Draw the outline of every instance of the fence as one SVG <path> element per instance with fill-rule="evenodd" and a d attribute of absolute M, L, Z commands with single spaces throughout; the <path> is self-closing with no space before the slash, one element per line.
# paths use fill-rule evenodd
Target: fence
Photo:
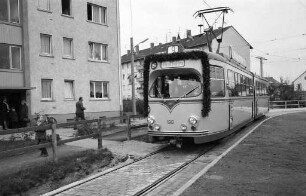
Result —
<path fill-rule="evenodd" d="M 93 137 L 97 136 L 98 144 L 98 149 L 102 149 L 102 131 L 108 130 L 103 128 L 102 122 L 113 121 L 123 121 L 127 125 L 122 129 L 125 129 L 127 134 L 127 140 L 131 140 L 131 129 L 136 128 L 141 126 L 137 125 L 131 125 L 131 119 L 136 118 L 143 118 L 139 115 L 132 115 L 130 116 L 114 117 L 106 118 L 102 118 L 90 120 L 77 121 L 57 124 L 53 124 L 38 126 L 15 129 L 0 131 L 0 135 L 6 135 L 18 133 L 22 133 L 41 130 L 45 130 L 52 129 L 52 138 L 51 142 L 36 145 L 20 148 L 13 149 L 0 152 L 0 157 L 11 155 L 22 152 L 35 150 L 41 148 L 52 147 L 53 157 L 53 162 L 58 162 L 57 152 L 58 152 L 57 146 L 61 144 L 65 144 L 66 143 Z M 62 140 L 57 141 L 57 128 L 71 127 L 84 124 L 88 124 L 90 123 L 97 123 L 97 131 L 91 134 L 81 136 L 73 138 Z"/>
<path fill-rule="evenodd" d="M 291 108 L 297 108 L 306 107 L 306 100 L 288 100 L 284 101 L 271 101 L 269 102 L 269 106 L 271 109 L 280 108 L 286 108 L 284 109 Z"/>

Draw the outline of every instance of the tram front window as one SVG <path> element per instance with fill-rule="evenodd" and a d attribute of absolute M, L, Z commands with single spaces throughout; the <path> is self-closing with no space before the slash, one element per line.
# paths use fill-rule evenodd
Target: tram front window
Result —
<path fill-rule="evenodd" d="M 150 90 L 150 97 L 155 98 L 176 98 L 195 97 L 201 94 L 202 89 L 201 84 L 199 77 L 195 74 L 168 74 L 164 75 L 157 76 Z"/>

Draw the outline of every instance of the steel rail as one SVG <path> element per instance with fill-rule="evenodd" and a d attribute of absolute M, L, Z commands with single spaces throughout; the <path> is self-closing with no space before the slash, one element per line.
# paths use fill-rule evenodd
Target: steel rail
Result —
<path fill-rule="evenodd" d="M 140 161 L 154 155 L 159 153 L 168 148 L 170 146 L 166 146 L 153 152 L 142 157 L 135 159 L 134 160 L 134 161 L 123 165 L 118 167 L 107 170 L 108 171 L 101 172 L 95 175 L 84 179 L 71 184 L 60 188 L 53 191 L 49 192 L 43 195 L 51 196 L 59 194 L 70 189 L 78 186 L 91 181 L 95 179 L 113 172 L 123 168 Z"/>
<path fill-rule="evenodd" d="M 143 189 L 139 191 L 135 194 L 132 196 L 140 196 L 148 193 L 156 188 L 183 170 L 189 165 L 196 161 L 198 159 L 205 154 L 210 151 L 218 145 L 219 145 L 216 141 L 214 144 L 210 144 L 212 145 L 201 150 L 201 152 L 193 158 L 191 160 L 187 161 L 175 169 L 169 172 L 165 175 L 154 182 Z"/>

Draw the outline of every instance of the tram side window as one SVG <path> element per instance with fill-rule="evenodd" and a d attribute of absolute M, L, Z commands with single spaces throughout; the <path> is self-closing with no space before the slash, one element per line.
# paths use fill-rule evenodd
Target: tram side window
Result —
<path fill-rule="evenodd" d="M 241 92 L 241 96 L 246 96 L 246 85 L 245 76 L 241 75 L 240 74 L 240 78 Z"/>
<path fill-rule="evenodd" d="M 256 96 L 261 96 L 262 94 L 262 83 L 258 81 L 257 80 L 255 84 L 256 88 Z"/>
<path fill-rule="evenodd" d="M 232 70 L 228 70 L 227 75 L 228 73 L 228 87 L 229 95 L 230 97 L 239 96 L 238 93 L 238 92 L 235 86 L 236 86 L 235 83 L 235 75 L 233 71 Z"/>
<path fill-rule="evenodd" d="M 210 84 L 211 96 L 214 97 L 224 97 L 225 95 L 224 73 L 224 69 L 220 67 L 212 66 L 210 68 Z"/>
<path fill-rule="evenodd" d="M 256 81 L 255 84 L 256 92 L 256 96 L 263 96 L 267 95 L 267 87 L 266 83 L 260 82 L 261 81 Z"/>
<path fill-rule="evenodd" d="M 253 82 L 251 78 L 247 78 L 247 96 L 252 96 L 253 94 Z"/>

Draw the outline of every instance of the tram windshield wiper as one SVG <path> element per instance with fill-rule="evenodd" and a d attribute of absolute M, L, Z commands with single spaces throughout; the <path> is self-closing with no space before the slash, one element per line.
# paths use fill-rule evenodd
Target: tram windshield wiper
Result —
<path fill-rule="evenodd" d="M 200 85 L 192 89 L 178 98 L 176 101 L 178 101 L 182 98 L 188 95 L 198 88 L 200 87 Z"/>

